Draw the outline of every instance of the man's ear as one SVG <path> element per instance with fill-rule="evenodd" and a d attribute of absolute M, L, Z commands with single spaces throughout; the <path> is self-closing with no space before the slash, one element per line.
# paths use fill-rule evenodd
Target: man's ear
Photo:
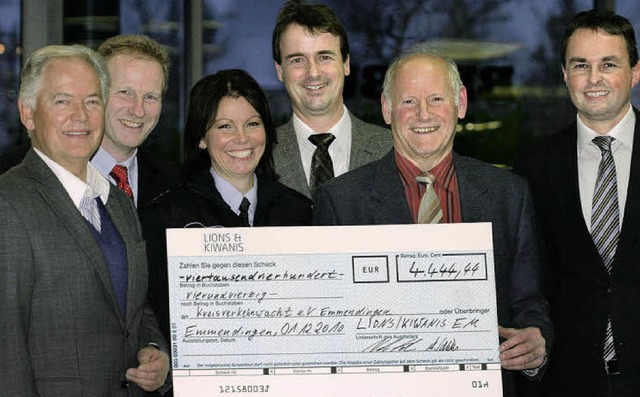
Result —
<path fill-rule="evenodd" d="M 30 132 L 34 131 L 35 127 L 34 116 L 34 109 L 30 106 L 26 104 L 22 100 L 18 100 L 18 107 L 21 121 L 25 128 Z"/>
<path fill-rule="evenodd" d="M 633 87 L 637 84 L 640 79 L 640 63 L 639 61 L 636 65 L 631 68 L 632 77 L 632 81 L 631 82 Z"/>
<path fill-rule="evenodd" d="M 281 65 L 276 62 L 274 62 L 275 67 L 278 80 L 282 83 L 283 83 L 283 78 L 282 74 Z"/>
<path fill-rule="evenodd" d="M 461 86 L 460 91 L 459 98 L 458 113 L 458 117 L 459 119 L 463 119 L 465 117 L 467 109 L 468 103 L 467 91 L 465 86 Z"/>
<path fill-rule="evenodd" d="M 382 114 L 386 124 L 391 126 L 391 110 L 390 105 L 386 99 L 386 98 L 383 92 L 380 97 Z"/>
<path fill-rule="evenodd" d="M 344 70 L 344 74 L 345 76 L 349 76 L 350 74 L 350 55 L 348 54 L 344 62 L 344 66 L 343 64 Z"/>

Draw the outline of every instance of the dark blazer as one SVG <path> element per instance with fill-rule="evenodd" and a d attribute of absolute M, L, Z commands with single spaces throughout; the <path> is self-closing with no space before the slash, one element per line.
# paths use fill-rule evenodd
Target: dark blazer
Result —
<path fill-rule="evenodd" d="M 280 175 L 279 182 L 311 198 L 308 182 L 302 165 L 301 154 L 292 120 L 277 128 L 277 143 L 274 149 L 274 159 L 276 172 Z M 392 146 L 391 132 L 387 129 L 376 125 L 366 123 L 359 119 L 349 112 L 352 124 L 352 143 L 351 147 L 349 171 L 382 157 Z"/>
<path fill-rule="evenodd" d="M 157 198 L 152 204 L 143 209 L 140 213 L 149 258 L 150 278 L 149 298 L 158 318 L 162 330 L 169 339 L 169 306 L 167 261 L 165 229 L 170 228 L 197 227 L 242 227 L 241 219 L 225 202 L 215 186 L 213 178 L 208 170 L 195 178 Z M 258 177 L 258 202 L 254 219 L 254 226 L 283 226 L 310 225 L 312 218 L 311 201 L 299 193 L 267 178 Z"/>
<path fill-rule="evenodd" d="M 531 198 L 525 181 L 508 172 L 474 159 L 453 154 L 459 189 L 463 222 L 492 222 L 498 309 L 498 321 L 501 326 L 520 328 L 534 326 L 539 328 L 546 340 L 548 351 L 553 339 L 553 334 L 546 301 L 539 290 L 539 266 L 535 241 Z M 413 222 L 399 173 L 396 167 L 393 150 L 381 159 L 329 181 L 317 189 L 314 198 L 314 223 L 320 225 L 408 224 Z M 514 396 L 514 372 L 503 371 L 504 396 Z"/>
<path fill-rule="evenodd" d="M 137 206 L 138 210 L 148 205 L 158 196 L 177 186 L 180 180 L 179 173 L 179 166 L 162 161 L 148 149 L 142 146 L 138 150 L 137 154 L 138 170 L 138 202 Z"/>
<path fill-rule="evenodd" d="M 0 300 L 0 333 L 4 339 L 0 362 L 0 393 L 4 396 L 63 396 L 68 397 L 91 396 L 142 396 L 142 390 L 133 383 L 124 388 L 126 368 L 138 367 L 137 352 L 150 341 L 166 347 L 151 309 L 145 302 L 147 291 L 147 266 L 144 241 L 132 202 L 118 189 L 110 189 L 106 209 L 125 243 L 128 263 L 128 281 L 126 319 L 120 314 L 103 254 L 84 219 L 55 175 L 32 149 L 22 163 L 0 177 Z"/>
<path fill-rule="evenodd" d="M 557 337 L 545 384 L 553 395 L 599 396 L 599 382 L 604 378 L 602 355 L 607 319 L 610 315 L 622 381 L 628 383 L 636 396 L 640 389 L 640 277 L 640 124 L 636 122 L 633 152 L 626 204 L 618 247 L 610 276 L 606 271 L 585 223 L 580 202 L 577 157 L 577 127 L 575 123 L 557 135 L 545 139 L 538 145 L 527 150 L 527 155 L 520 158 L 515 170 L 529 180 L 532 189 L 539 228 L 540 244 L 546 259 L 545 284 Z M 636 116 L 640 121 L 640 115 L 636 110 Z"/>

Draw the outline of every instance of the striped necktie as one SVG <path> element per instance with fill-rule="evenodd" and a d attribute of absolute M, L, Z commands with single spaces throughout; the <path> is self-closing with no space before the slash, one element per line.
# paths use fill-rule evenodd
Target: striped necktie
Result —
<path fill-rule="evenodd" d="M 316 147 L 312 157 L 310 172 L 310 181 L 309 185 L 312 192 L 315 188 L 330 179 L 334 177 L 333 163 L 329 153 L 328 148 L 335 139 L 334 135 L 330 133 L 319 133 L 317 134 L 313 134 L 308 138 Z"/>
<path fill-rule="evenodd" d="M 423 172 L 416 177 L 416 180 L 421 183 L 426 185 L 426 189 L 420 203 L 418 214 L 418 223 L 439 223 L 443 217 L 443 213 L 441 208 L 440 201 L 435 191 L 434 186 L 435 178 L 430 172 Z"/>
<path fill-rule="evenodd" d="M 599 136 L 593 139 L 593 143 L 601 150 L 601 156 L 594 192 L 592 206 L 591 231 L 592 239 L 608 273 L 610 274 L 617 247 L 619 236 L 619 214 L 617 184 L 615 164 L 611 149 L 612 136 Z M 605 363 L 615 357 L 614 343 L 610 318 L 607 324 L 603 356 Z"/>

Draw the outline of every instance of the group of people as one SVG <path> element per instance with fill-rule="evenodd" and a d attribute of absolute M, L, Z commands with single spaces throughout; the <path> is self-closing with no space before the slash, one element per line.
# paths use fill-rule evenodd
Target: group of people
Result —
<path fill-rule="evenodd" d="M 380 107 L 388 129 L 362 122 L 345 107 L 342 94 L 345 78 L 350 72 L 350 53 L 346 30 L 328 6 L 289 0 L 279 11 L 272 41 L 276 75 L 290 96 L 293 113 L 290 122 L 275 128 L 267 98 L 257 82 L 243 69 L 221 70 L 198 81 L 191 90 L 184 133 L 184 159 L 180 175 L 141 146 L 159 121 L 169 68 L 167 50 L 145 35 L 123 35 L 108 39 L 95 52 L 83 46 L 47 46 L 33 53 L 23 67 L 18 113 L 33 145 L 21 162 L 0 178 L 0 331 L 7 339 L 0 362 L 0 388 L 6 396 L 113 396 L 170 395 L 168 279 L 165 232 L 166 228 L 492 222 L 501 359 L 504 396 L 531 395 L 633 396 L 640 387 L 640 340 L 633 328 L 640 313 L 635 297 L 639 299 L 640 270 L 635 261 L 634 219 L 639 217 L 640 160 L 632 158 L 637 113 L 630 104 L 630 91 L 640 78 L 634 29 L 626 19 L 611 12 L 584 11 L 575 16 L 566 29 L 562 51 L 562 71 L 577 114 L 575 125 L 520 157 L 514 173 L 453 152 L 456 125 L 468 109 L 467 93 L 454 62 L 419 44 L 397 56 L 386 71 Z"/>

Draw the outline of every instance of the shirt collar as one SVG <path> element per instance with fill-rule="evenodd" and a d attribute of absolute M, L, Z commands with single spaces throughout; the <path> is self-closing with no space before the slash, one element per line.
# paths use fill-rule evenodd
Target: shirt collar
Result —
<path fill-rule="evenodd" d="M 311 145 L 310 149 L 315 151 L 315 147 L 308 139 L 312 134 L 321 133 L 332 133 L 336 138 L 332 145 L 337 145 L 342 149 L 350 147 L 351 140 L 351 136 L 350 132 L 352 123 L 347 109 L 345 105 L 343 105 L 343 116 L 327 131 L 315 131 L 300 119 L 294 112 L 292 116 L 292 121 L 299 143 L 299 147 L 303 147 L 307 145 Z"/>
<path fill-rule="evenodd" d="M 249 208 L 249 213 L 255 213 L 255 209 L 257 205 L 257 191 L 258 179 L 254 173 L 254 182 L 252 188 L 244 195 L 239 191 L 230 183 L 220 175 L 211 166 L 210 172 L 213 177 L 216 188 L 229 207 L 237 214 L 239 214 L 239 208 L 244 196 L 248 199 L 251 205 Z"/>
<path fill-rule="evenodd" d="M 76 207 L 79 207 L 81 201 L 85 193 L 91 197 L 100 197 L 103 203 L 106 204 L 108 199 L 110 184 L 98 171 L 94 165 L 90 162 L 87 163 L 87 182 L 83 181 L 51 159 L 35 147 L 34 150 L 57 177 L 69 195 Z"/>
<path fill-rule="evenodd" d="M 111 154 L 101 147 L 100 146 L 94 155 L 91 161 L 96 168 L 103 176 L 107 177 L 115 165 L 118 164 L 125 166 L 128 170 L 130 175 L 137 167 L 137 162 L 135 161 L 137 152 L 137 148 L 131 157 L 122 162 L 118 162 Z"/>
<path fill-rule="evenodd" d="M 451 173 L 453 165 L 453 152 L 450 152 L 444 159 L 429 171 L 435 177 L 435 183 L 448 190 L 451 179 L 446 177 Z M 394 150 L 394 159 L 402 177 L 407 182 L 412 181 L 410 182 L 417 183 L 416 178 L 422 171 L 410 161 L 403 156 L 396 150 Z"/>
<path fill-rule="evenodd" d="M 635 113 L 630 105 L 625 115 L 606 135 L 615 138 L 614 145 L 623 145 L 627 147 L 631 150 L 633 143 L 634 135 L 633 137 L 636 118 Z M 584 123 L 579 116 L 576 116 L 577 120 L 577 130 L 578 150 L 579 154 L 586 146 L 592 142 L 593 138 L 600 135 L 593 130 Z"/>

